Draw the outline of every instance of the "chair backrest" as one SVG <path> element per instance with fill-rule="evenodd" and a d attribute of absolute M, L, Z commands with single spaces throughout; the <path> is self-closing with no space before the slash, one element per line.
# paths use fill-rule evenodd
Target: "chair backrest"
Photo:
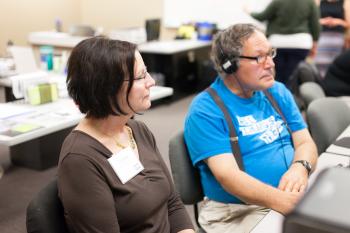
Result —
<path fill-rule="evenodd" d="M 314 82 L 305 82 L 300 85 L 299 90 L 301 98 L 303 99 L 307 107 L 312 101 L 313 101 L 317 99 L 326 97 L 325 93 L 321 86 L 318 83 Z"/>
<path fill-rule="evenodd" d="M 291 90 L 293 94 L 299 95 L 299 87 L 302 83 L 309 82 L 317 82 L 321 79 L 320 76 L 319 72 L 316 67 L 315 65 L 305 61 L 301 61 L 293 72 L 289 80 L 290 80 L 288 84 L 288 85 Z"/>
<path fill-rule="evenodd" d="M 183 134 L 183 130 L 171 138 L 169 145 L 169 156 L 171 168 L 175 185 L 177 189 L 184 204 L 196 204 L 203 200 L 204 195 L 203 194 L 200 178 L 199 172 L 192 164 L 188 152 L 184 139 Z"/>
<path fill-rule="evenodd" d="M 55 179 L 42 189 L 32 200 L 29 204 L 27 208 L 26 220 L 27 232 L 30 233 L 69 233 L 69 232 L 65 223 L 64 216 L 63 207 L 59 198 L 58 197 L 57 180 Z"/>
<path fill-rule="evenodd" d="M 343 100 L 335 98 L 329 97 L 325 97 L 311 102 L 307 110 L 307 117 L 310 131 L 313 138 L 317 146 L 319 155 L 320 154 L 325 151 L 327 147 L 333 143 L 336 139 L 345 129 L 350 123 L 350 108 Z"/>

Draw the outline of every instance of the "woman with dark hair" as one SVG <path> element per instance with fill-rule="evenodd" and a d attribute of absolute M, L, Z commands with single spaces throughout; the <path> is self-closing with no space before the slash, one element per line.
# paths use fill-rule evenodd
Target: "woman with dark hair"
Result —
<path fill-rule="evenodd" d="M 58 183 L 59 195 L 64 208 L 65 219 L 70 232 L 108 233 L 127 232 L 168 232 L 194 233 L 192 224 L 181 201 L 174 188 L 170 175 L 157 147 L 154 137 L 148 128 L 142 123 L 132 119 L 132 115 L 145 111 L 151 106 L 150 95 L 150 88 L 156 84 L 149 74 L 139 52 L 134 44 L 122 41 L 108 39 L 103 37 L 95 37 L 83 41 L 74 48 L 68 62 L 68 73 L 67 82 L 69 94 L 86 116 L 66 138 L 62 147 L 58 170 Z"/>

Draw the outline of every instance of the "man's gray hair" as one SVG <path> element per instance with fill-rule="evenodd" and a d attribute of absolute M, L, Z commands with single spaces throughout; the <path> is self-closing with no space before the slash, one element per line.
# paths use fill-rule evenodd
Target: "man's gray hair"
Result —
<path fill-rule="evenodd" d="M 240 56 L 242 52 L 243 44 L 253 33 L 257 31 L 262 31 L 252 24 L 235 24 L 222 31 L 218 32 L 214 37 L 212 44 L 211 53 L 211 58 L 214 64 L 216 71 L 221 74 L 225 74 L 221 66 L 225 59 L 229 57 L 235 57 Z"/>

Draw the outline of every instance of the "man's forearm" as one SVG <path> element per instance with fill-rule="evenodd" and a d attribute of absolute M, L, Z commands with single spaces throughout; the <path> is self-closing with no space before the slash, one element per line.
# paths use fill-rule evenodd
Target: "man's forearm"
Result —
<path fill-rule="evenodd" d="M 318 153 L 317 155 L 317 150 L 313 142 L 305 142 L 297 147 L 295 150 L 294 160 L 293 161 L 301 160 L 305 160 L 309 162 L 311 165 L 312 169 L 311 173 L 312 172 L 315 170 L 317 163 Z"/>
<path fill-rule="evenodd" d="M 231 179 L 223 180 L 219 181 L 222 185 L 226 191 L 237 197 L 243 201 L 249 204 L 253 204 L 267 207 L 275 210 L 282 213 L 286 213 L 294 207 L 295 203 L 298 198 L 294 198 L 292 194 L 289 194 L 283 191 L 269 185 L 263 183 L 256 179 L 241 171 L 236 171 L 234 177 Z"/>
<path fill-rule="evenodd" d="M 293 161 L 301 160 L 305 160 L 309 162 L 311 164 L 312 170 L 313 172 L 315 169 L 317 164 L 318 154 L 316 146 L 307 129 L 303 129 L 292 134 L 293 142 L 295 150 L 294 159 Z"/>

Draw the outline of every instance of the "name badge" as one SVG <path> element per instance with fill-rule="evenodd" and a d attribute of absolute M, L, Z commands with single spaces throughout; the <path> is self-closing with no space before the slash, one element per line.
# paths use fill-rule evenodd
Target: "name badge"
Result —
<path fill-rule="evenodd" d="M 135 154 L 133 150 L 129 147 L 126 148 L 117 153 L 112 155 L 112 157 L 108 159 L 108 161 L 112 167 L 114 171 L 122 183 L 123 184 L 124 184 L 134 177 L 144 169 L 143 165 L 141 163 Z"/>

